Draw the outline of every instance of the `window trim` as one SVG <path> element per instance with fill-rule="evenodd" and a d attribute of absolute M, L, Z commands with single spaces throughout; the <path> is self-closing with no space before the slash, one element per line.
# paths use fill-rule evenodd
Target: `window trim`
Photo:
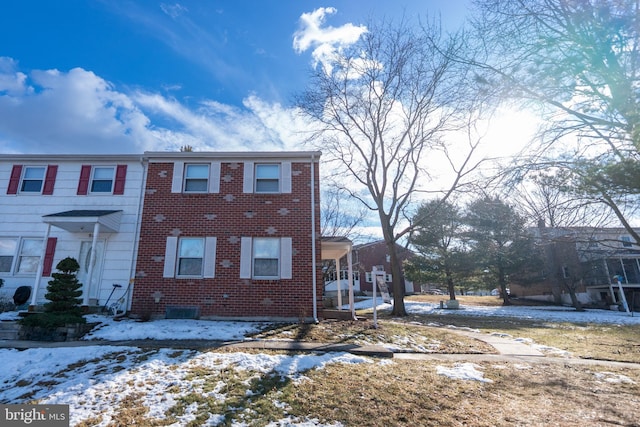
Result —
<path fill-rule="evenodd" d="M 13 276 L 35 276 L 37 273 L 39 264 L 41 263 L 42 253 L 43 239 L 36 237 L 21 237 L 20 240 L 15 259 L 14 263 Z M 22 259 L 27 257 L 32 258 L 37 258 L 36 267 L 35 271 L 19 271 Z M 38 242 L 38 251 L 37 255 L 23 255 L 24 244 L 28 241 L 34 241 Z"/>
<path fill-rule="evenodd" d="M 251 277 L 257 280 L 278 280 L 281 276 L 281 266 L 282 252 L 280 239 L 271 237 L 257 237 L 252 240 L 251 261 Z M 265 260 L 276 261 L 277 270 L 275 275 L 260 275 L 256 274 L 256 261 L 260 260 Z M 257 257 L 256 254 L 257 241 L 269 241 L 277 250 L 277 257 Z"/>
<path fill-rule="evenodd" d="M 182 236 L 183 239 L 192 238 L 190 239 L 200 238 L 204 240 L 204 249 L 201 275 L 197 276 L 193 275 L 178 275 L 179 263 L 179 242 L 180 238 L 176 236 L 168 236 L 166 240 L 163 275 L 163 278 L 188 279 L 200 278 L 201 279 L 215 278 L 215 271 L 216 249 L 217 238 L 212 236 Z"/>
<path fill-rule="evenodd" d="M 210 181 L 211 169 L 211 165 L 208 163 L 185 163 L 182 181 L 182 189 L 184 193 L 191 194 L 205 194 L 209 192 Z M 189 166 L 203 166 L 207 168 L 207 172 L 204 178 L 188 178 Z M 205 188 L 202 190 L 188 190 L 187 185 L 189 180 L 205 181 Z"/>
<path fill-rule="evenodd" d="M 240 259 L 240 279 L 266 280 L 289 280 L 293 278 L 293 239 L 290 237 L 251 237 L 241 236 Z M 254 261 L 253 240 L 256 238 L 271 238 L 280 240 L 279 257 L 279 269 L 278 276 L 254 276 Z"/>
<path fill-rule="evenodd" d="M 88 193 L 93 195 L 106 194 L 113 194 L 115 183 L 115 179 L 116 171 L 117 167 L 113 165 L 91 165 L 91 172 L 89 182 Z M 102 182 L 106 182 L 106 179 L 96 179 L 95 174 L 98 169 L 111 169 L 110 189 L 107 191 L 94 191 L 94 184 L 98 181 Z"/>
<path fill-rule="evenodd" d="M 44 187 L 45 182 L 47 175 L 47 166 L 43 165 L 23 165 L 18 190 L 19 194 L 42 194 Z M 26 179 L 27 172 L 31 169 L 42 169 L 42 177 L 39 179 Z M 25 190 L 24 188 L 26 182 L 35 182 L 40 180 L 40 185 L 38 190 Z"/>
<path fill-rule="evenodd" d="M 279 163 L 254 163 L 254 175 L 253 179 L 254 191 L 257 194 L 278 194 L 282 193 L 282 165 Z M 259 170 L 263 167 L 268 167 L 271 166 L 277 166 L 277 178 L 268 178 L 260 177 Z M 261 182 L 271 182 L 276 180 L 277 184 L 277 190 L 259 190 L 258 187 Z"/>
<path fill-rule="evenodd" d="M 185 237 L 187 236 L 178 238 L 178 244 L 176 256 L 175 269 L 175 278 L 200 278 L 204 276 L 204 262 L 206 254 L 205 253 L 205 239 L 202 237 Z M 200 249 L 202 253 L 202 257 L 193 257 L 181 256 L 182 243 L 186 241 L 200 241 Z M 200 270 L 198 274 L 181 274 L 180 270 L 181 266 L 181 259 L 200 259 Z"/>
<path fill-rule="evenodd" d="M 13 241 L 13 252 L 10 254 L 0 255 L 1 256 L 6 257 L 11 256 L 11 260 L 9 264 L 9 271 L 0 271 L 0 274 L 7 275 L 13 275 L 14 270 L 17 257 L 18 248 L 20 247 L 20 238 L 14 237 L 10 237 L 0 237 L 0 241 Z"/>

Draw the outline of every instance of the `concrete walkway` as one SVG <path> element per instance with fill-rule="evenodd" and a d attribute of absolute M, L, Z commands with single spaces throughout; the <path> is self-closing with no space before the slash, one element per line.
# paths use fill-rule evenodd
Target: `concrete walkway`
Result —
<path fill-rule="evenodd" d="M 458 362 L 511 362 L 534 363 L 554 363 L 569 365 L 603 365 L 636 369 L 640 369 L 640 364 L 602 360 L 556 357 L 549 357 L 528 345 L 504 337 L 476 332 L 451 328 L 450 332 L 462 335 L 485 342 L 495 348 L 497 354 L 454 354 L 403 352 L 395 352 L 379 345 L 364 345 L 337 343 L 318 343 L 294 341 L 264 340 L 252 340 L 229 342 L 206 340 L 130 340 L 114 341 L 92 340 L 53 342 L 13 340 L 0 340 L 0 348 L 9 348 L 22 350 L 33 348 L 82 347 L 99 345 L 118 346 L 128 346 L 146 348 L 175 348 L 200 350 L 225 348 L 271 350 L 297 352 L 347 352 L 352 354 L 383 358 L 391 358 L 399 360 L 432 360 Z"/>

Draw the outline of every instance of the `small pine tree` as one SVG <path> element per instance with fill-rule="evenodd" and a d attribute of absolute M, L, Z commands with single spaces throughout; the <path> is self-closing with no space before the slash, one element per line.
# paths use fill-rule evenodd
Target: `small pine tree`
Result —
<path fill-rule="evenodd" d="M 53 280 L 48 282 L 47 291 L 45 298 L 50 301 L 44 305 L 44 313 L 24 318 L 23 324 L 31 326 L 40 326 L 49 328 L 53 328 L 67 324 L 86 323 L 86 319 L 83 317 L 80 305 L 82 300 L 79 298 L 82 294 L 81 285 L 76 276 L 80 266 L 74 258 L 68 257 L 59 262 L 55 267 L 59 272 L 52 274 Z"/>

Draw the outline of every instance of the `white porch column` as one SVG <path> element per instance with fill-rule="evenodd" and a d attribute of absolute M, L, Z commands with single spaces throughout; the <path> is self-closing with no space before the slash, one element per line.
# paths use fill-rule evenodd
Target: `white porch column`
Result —
<path fill-rule="evenodd" d="M 41 280 L 44 264 L 44 260 L 46 253 L 47 244 L 50 233 L 51 225 L 47 223 L 47 226 L 43 242 L 41 254 L 36 273 L 33 292 L 32 291 L 30 307 L 35 307 L 37 302 L 37 297 Z"/>
<path fill-rule="evenodd" d="M 337 283 L 336 281 L 337 289 L 337 301 L 338 309 L 342 311 L 342 304 L 341 285 L 341 281 L 340 260 L 341 259 L 337 258 L 335 259 L 336 265 L 336 273 Z"/>
<path fill-rule="evenodd" d="M 89 266 L 86 279 L 84 280 L 88 283 L 83 283 L 83 301 L 82 305 L 87 306 L 89 305 L 89 298 L 92 279 L 94 266 L 96 255 L 96 248 L 100 227 L 100 225 L 97 221 L 94 225 L 92 241 L 91 249 L 90 254 Z"/>
<path fill-rule="evenodd" d="M 349 301 L 350 309 L 352 316 L 352 320 L 356 320 L 355 310 L 354 303 L 353 277 L 352 255 L 351 245 L 347 252 L 348 276 L 349 297 Z"/>

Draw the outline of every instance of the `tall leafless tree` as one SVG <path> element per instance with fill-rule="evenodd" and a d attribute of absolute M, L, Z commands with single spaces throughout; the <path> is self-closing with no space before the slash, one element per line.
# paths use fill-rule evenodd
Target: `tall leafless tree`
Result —
<path fill-rule="evenodd" d="M 449 193 L 471 169 L 470 160 L 475 148 L 473 143 L 467 147 L 468 152 L 456 158 L 442 139 L 443 132 L 452 128 L 455 116 L 460 107 L 460 72 L 448 58 L 458 46 L 455 39 L 444 40 L 437 25 L 413 26 L 408 20 L 369 25 L 368 30 L 353 46 L 337 53 L 332 67 L 314 68 L 308 89 L 299 97 L 299 107 L 318 123 L 321 130 L 311 139 L 323 150 L 323 158 L 336 172 L 334 184 L 377 215 L 391 262 L 394 304 L 393 315 L 406 316 L 401 268 L 396 243 L 410 232 L 408 211 L 414 198 L 422 191 L 437 190 L 429 172 L 448 162 L 455 167 L 453 183 L 444 193 Z"/>
<path fill-rule="evenodd" d="M 520 171 L 532 165 L 537 169 L 537 161 L 551 163 L 562 151 L 563 145 L 572 147 L 554 167 L 564 167 L 564 172 L 572 172 L 572 186 L 578 190 L 574 195 L 604 203 L 640 244 L 640 237 L 633 232 L 624 207 L 637 202 L 640 186 L 640 94 L 640 3 L 636 0 L 474 0 L 475 57 L 456 58 L 476 67 L 475 85 L 483 92 L 499 99 L 516 100 L 535 108 L 544 115 L 545 130 L 540 135 L 542 143 L 538 152 L 518 165 Z"/>

